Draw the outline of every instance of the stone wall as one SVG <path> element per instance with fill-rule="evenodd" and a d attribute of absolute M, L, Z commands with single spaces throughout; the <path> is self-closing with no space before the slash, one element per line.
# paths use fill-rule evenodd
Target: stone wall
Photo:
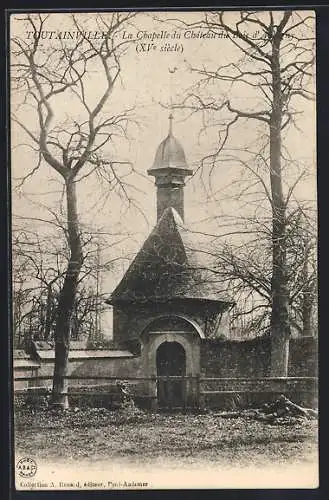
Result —
<path fill-rule="evenodd" d="M 270 358 L 270 339 L 263 339 L 255 339 L 242 342 L 238 341 L 227 341 L 216 339 L 206 339 L 201 342 L 201 374 L 210 377 L 267 377 Z"/>
<path fill-rule="evenodd" d="M 38 371 L 40 367 L 40 363 L 37 361 L 31 359 L 29 355 L 24 350 L 20 349 L 21 350 L 14 350 L 13 355 L 13 369 L 15 377 L 14 378 L 14 390 L 23 390 L 29 388 L 29 380 L 23 380 L 28 377 L 33 377 L 38 375 Z"/>
<path fill-rule="evenodd" d="M 314 380 L 287 381 L 266 379 L 269 375 L 270 355 L 270 338 L 261 338 L 241 342 L 216 339 L 201 339 L 196 332 L 173 332 L 149 333 L 147 329 L 144 333 L 144 342 L 141 356 L 100 357 L 94 356 L 78 359 L 70 359 L 68 375 L 88 377 L 88 380 L 71 380 L 69 384 L 72 388 L 78 385 L 104 385 L 112 382 L 92 379 L 92 377 L 118 377 L 116 378 L 156 376 L 156 349 L 162 341 L 179 341 L 186 351 L 187 375 L 206 377 L 240 379 L 240 380 L 202 382 L 202 390 L 207 392 L 202 399 L 205 406 L 217 408 L 230 408 L 236 404 L 244 406 L 270 400 L 283 393 L 296 402 L 306 403 L 314 406 L 317 394 Z M 317 377 L 317 338 L 302 338 L 290 340 L 289 377 Z M 40 366 L 31 370 L 22 365 L 14 367 L 14 376 L 32 375 L 37 376 L 50 376 L 49 380 L 23 382 L 17 381 L 14 389 L 30 387 L 51 387 L 54 367 L 54 359 L 44 359 L 39 362 Z M 156 381 L 131 381 L 135 394 L 147 394 L 156 398 Z M 188 399 L 194 400 L 194 386 L 191 381 L 191 388 L 187 391 L 190 395 Z"/>
<path fill-rule="evenodd" d="M 23 390 L 27 389 L 30 385 L 32 385 L 30 381 L 25 379 L 28 377 L 35 377 L 39 375 L 39 367 L 33 366 L 21 367 L 13 365 L 15 366 L 13 367 L 14 373 L 14 391 Z"/>
<path fill-rule="evenodd" d="M 201 342 L 201 368 L 202 374 L 212 377 L 265 377 L 270 375 L 269 371 L 270 361 L 270 351 L 271 347 L 270 338 L 266 337 L 244 341 L 233 341 L 214 339 L 206 339 Z M 291 339 L 289 345 L 289 355 L 288 376 L 292 377 L 297 376 L 308 376 L 312 377 L 317 376 L 317 339 L 313 337 L 304 337 L 306 338 Z"/>
<path fill-rule="evenodd" d="M 317 386 L 316 379 L 308 378 L 291 378 L 285 379 L 275 379 L 271 378 L 259 379 L 231 379 L 201 382 L 201 394 L 200 399 L 201 405 L 210 408 L 232 409 L 243 408 L 250 406 L 258 406 L 263 403 L 273 401 L 283 394 L 295 403 L 310 407 L 317 407 Z"/>
<path fill-rule="evenodd" d="M 289 361 L 288 370 L 289 376 L 318 376 L 318 339 L 315 337 L 302 337 L 300 338 L 291 339 L 289 345 Z"/>
<path fill-rule="evenodd" d="M 96 381 L 91 378 L 94 376 L 99 377 L 103 376 L 108 377 L 116 377 L 120 378 L 129 377 L 137 377 L 141 376 L 141 362 L 140 357 L 122 358 L 103 358 L 99 359 L 90 357 L 86 359 L 73 360 L 69 362 L 68 375 L 91 377 L 86 380 L 70 380 L 70 386 L 83 385 L 93 385 L 105 383 L 107 381 Z M 29 381 L 28 386 L 34 386 L 51 387 L 54 368 L 54 359 L 42 361 L 38 370 L 34 374 L 34 376 L 50 376 L 49 380 Z M 18 377 L 19 375 L 17 370 L 14 370 L 14 377 Z"/>
<path fill-rule="evenodd" d="M 81 375 L 90 377 L 95 376 L 126 377 L 138 377 L 142 376 L 141 371 L 141 366 L 140 357 L 136 356 L 137 357 L 127 358 L 98 359 L 94 360 L 90 359 L 79 362 L 72 362 L 71 375 L 79 376 Z"/>
<path fill-rule="evenodd" d="M 237 380 L 207 381 L 202 383 L 202 389 L 205 393 L 202 397 L 202 402 L 206 407 L 228 409 L 258 405 L 276 399 L 280 394 L 284 394 L 290 399 L 298 403 L 313 407 L 317 407 L 317 388 L 316 381 L 311 379 L 296 380 L 292 377 L 317 377 L 317 339 L 311 338 L 290 339 L 289 362 L 288 376 L 292 379 L 285 380 L 266 378 L 262 380 L 262 377 L 269 377 L 270 355 L 270 338 L 262 338 L 244 341 L 203 340 L 201 344 L 201 370 L 202 376 L 218 378 L 237 378 Z"/>
<path fill-rule="evenodd" d="M 222 306 L 220 303 L 211 302 L 189 301 L 179 300 L 181 301 L 167 301 L 163 303 L 150 304 L 146 303 L 134 304 L 128 304 L 123 307 L 116 305 L 113 308 L 113 323 L 114 341 L 118 347 L 131 349 L 138 339 L 142 331 L 147 325 L 151 318 L 160 315 L 184 315 L 197 322 L 205 334 L 205 336 L 210 336 L 217 327 L 216 319 Z"/>

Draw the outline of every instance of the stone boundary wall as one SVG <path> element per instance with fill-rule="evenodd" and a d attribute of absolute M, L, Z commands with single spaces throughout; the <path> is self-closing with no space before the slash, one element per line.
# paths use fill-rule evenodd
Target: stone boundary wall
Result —
<path fill-rule="evenodd" d="M 89 385 L 96 385 L 103 382 L 92 380 L 93 376 L 98 377 L 102 376 L 124 378 L 125 376 L 132 377 L 137 377 L 141 375 L 140 371 L 141 367 L 140 357 L 120 358 L 94 358 L 90 357 L 86 359 L 73 360 L 69 362 L 68 375 L 77 376 L 88 377 L 88 380 L 70 380 L 70 386 Z M 38 370 L 34 371 L 33 376 L 48 377 L 49 379 L 42 379 L 38 381 L 24 381 L 14 380 L 14 388 L 17 389 L 29 387 L 52 387 L 52 378 L 54 370 L 54 360 L 43 360 L 40 364 Z M 14 378 L 25 377 L 29 375 L 25 372 L 19 371 L 14 368 Z"/>
<path fill-rule="evenodd" d="M 263 337 L 244 341 L 235 341 L 216 339 L 204 339 L 201 343 L 201 372 L 202 376 L 222 377 L 249 377 L 253 378 L 269 376 L 271 345 L 271 341 L 269 337 Z M 313 377 L 317 376 L 317 362 L 318 357 L 317 346 L 317 338 L 311 337 L 303 337 L 305 338 L 291 339 L 289 343 L 289 355 L 288 376 L 306 376 Z"/>
<path fill-rule="evenodd" d="M 201 343 L 201 376 L 226 378 L 227 377 L 266 377 L 268 374 L 268 369 L 270 361 L 270 338 L 262 338 L 245 341 L 235 341 L 216 339 L 204 339 Z"/>
<path fill-rule="evenodd" d="M 214 408 L 227 409 L 229 410 L 250 407 L 256 407 L 266 402 L 274 401 L 282 394 L 295 403 L 308 407 L 317 408 L 318 404 L 318 388 L 316 379 L 309 377 L 278 379 L 271 378 L 255 379 L 224 379 L 201 382 L 200 403 L 202 407 L 216 409 Z"/>
<path fill-rule="evenodd" d="M 289 376 L 317 376 L 318 372 L 318 339 L 314 337 L 301 337 L 303 338 L 290 339 L 289 346 L 289 359 L 288 372 Z"/>

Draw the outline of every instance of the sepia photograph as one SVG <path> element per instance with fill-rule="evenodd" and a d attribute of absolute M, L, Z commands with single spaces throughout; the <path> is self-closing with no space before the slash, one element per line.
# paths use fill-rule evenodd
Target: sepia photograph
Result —
<path fill-rule="evenodd" d="M 11 216 L 11 318 L 13 467 L 15 490 L 97 490 L 319 488 L 318 425 L 318 254 L 316 135 L 316 16 L 313 10 L 287 10 L 121 11 L 13 12 L 8 16 L 9 60 Z"/>

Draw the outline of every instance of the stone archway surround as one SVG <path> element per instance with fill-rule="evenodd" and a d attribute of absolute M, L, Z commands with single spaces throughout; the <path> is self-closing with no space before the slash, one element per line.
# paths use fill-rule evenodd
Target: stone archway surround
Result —
<path fill-rule="evenodd" d="M 143 374 L 147 377 L 157 377 L 156 355 L 158 347 L 165 342 L 177 342 L 185 349 L 186 363 L 186 376 L 197 377 L 200 375 L 200 333 L 196 330 L 193 332 L 176 331 L 170 332 L 166 331 L 160 332 L 152 332 L 152 324 L 156 322 L 159 318 L 155 318 L 154 321 L 149 322 L 147 326 L 144 330 L 141 336 L 142 346 L 141 357 Z M 187 381 L 186 386 L 186 399 L 188 404 L 196 404 L 198 399 L 197 382 L 195 378 Z M 149 382 L 147 392 L 156 402 L 157 392 L 156 382 Z M 176 316 L 167 316 L 169 319 Z"/>

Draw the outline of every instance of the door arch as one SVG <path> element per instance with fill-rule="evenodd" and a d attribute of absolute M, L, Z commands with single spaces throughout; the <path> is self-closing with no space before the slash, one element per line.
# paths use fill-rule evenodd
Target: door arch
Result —
<path fill-rule="evenodd" d="M 185 387 L 185 379 L 170 378 L 173 377 L 184 377 L 186 374 L 186 353 L 184 348 L 178 341 L 165 341 L 158 346 L 156 353 L 156 359 L 157 375 L 159 377 L 157 384 L 157 397 L 159 407 L 168 407 L 168 408 L 185 406 L 185 396 L 186 392 Z"/>

